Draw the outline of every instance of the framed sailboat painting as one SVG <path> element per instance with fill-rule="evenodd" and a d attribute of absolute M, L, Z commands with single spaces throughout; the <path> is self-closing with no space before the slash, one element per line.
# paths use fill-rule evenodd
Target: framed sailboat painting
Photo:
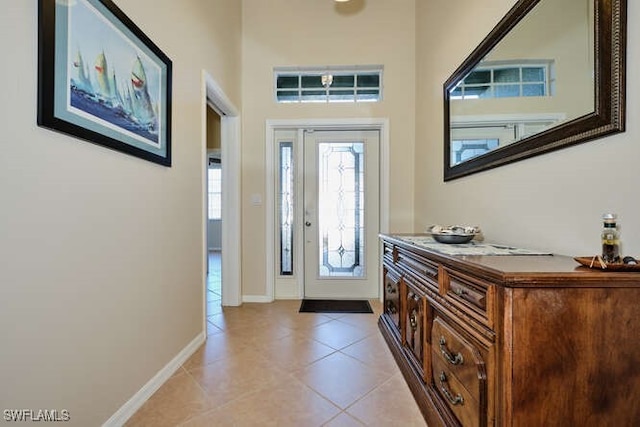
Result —
<path fill-rule="evenodd" d="M 70 135 L 165 166 L 171 166 L 171 111 L 172 61 L 110 0 L 39 0 L 38 69 L 38 125 Z"/>

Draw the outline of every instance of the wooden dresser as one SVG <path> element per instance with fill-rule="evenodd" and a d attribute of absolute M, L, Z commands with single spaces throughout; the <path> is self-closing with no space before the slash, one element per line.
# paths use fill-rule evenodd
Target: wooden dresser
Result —
<path fill-rule="evenodd" d="M 508 426 L 531 427 L 565 426 L 569 427 L 640 426 L 640 273 L 595 271 L 579 265 L 570 257 L 552 255 L 512 256 L 447 255 L 409 243 L 399 236 L 383 235 L 383 263 L 384 311 L 379 321 L 380 328 L 429 426 Z"/>

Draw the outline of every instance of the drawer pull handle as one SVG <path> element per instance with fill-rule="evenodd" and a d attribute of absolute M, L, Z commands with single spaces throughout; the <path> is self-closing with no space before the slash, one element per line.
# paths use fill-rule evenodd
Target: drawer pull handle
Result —
<path fill-rule="evenodd" d="M 449 389 L 447 385 L 447 378 L 444 372 L 442 372 L 439 379 L 441 388 L 440 388 L 442 392 L 450 403 L 455 406 L 464 404 L 464 399 L 462 395 L 458 393 L 455 398 Z"/>
<path fill-rule="evenodd" d="M 468 295 L 468 291 L 462 288 L 455 288 L 454 293 L 459 296 L 462 297 L 466 295 Z"/>
<path fill-rule="evenodd" d="M 387 284 L 386 290 L 388 294 L 394 294 L 396 293 L 396 289 L 390 284 Z"/>
<path fill-rule="evenodd" d="M 387 312 L 388 312 L 391 314 L 395 314 L 397 313 L 397 309 L 393 301 L 387 301 Z"/>
<path fill-rule="evenodd" d="M 464 362 L 462 354 L 459 351 L 455 356 L 450 352 L 446 346 L 446 340 L 442 335 L 439 342 L 440 349 L 442 354 L 449 363 L 453 365 L 462 365 Z"/>
<path fill-rule="evenodd" d="M 411 328 L 414 332 L 416 330 L 418 325 L 416 313 L 416 310 L 413 310 L 409 318 Z"/>

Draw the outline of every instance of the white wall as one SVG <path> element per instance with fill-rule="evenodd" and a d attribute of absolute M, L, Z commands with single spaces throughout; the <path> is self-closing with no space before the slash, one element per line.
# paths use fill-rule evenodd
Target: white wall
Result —
<path fill-rule="evenodd" d="M 435 223 L 461 223 L 481 226 L 487 240 L 550 251 L 573 256 L 597 254 L 600 250 L 601 213 L 611 211 L 619 214 L 623 254 L 640 255 L 640 224 L 637 220 L 640 204 L 635 185 L 640 179 L 640 169 L 637 164 L 640 154 L 640 130 L 635 119 L 640 115 L 640 81 L 631 77 L 640 74 L 640 27 L 633 24 L 634 17 L 640 16 L 640 3 L 628 2 L 629 26 L 628 30 L 627 81 L 627 129 L 624 133 L 593 141 L 445 183 L 443 178 L 442 84 L 516 1 L 510 0 L 489 0 L 481 2 L 470 2 L 462 0 L 417 2 L 417 66 L 419 81 L 417 101 L 416 156 L 416 186 L 416 231 L 424 230 L 427 225 Z"/>
<path fill-rule="evenodd" d="M 167 168 L 36 126 L 37 48 L 37 0 L 5 0 L 0 18 L 0 50 L 3 56 L 0 72 L 0 152 L 0 408 L 68 409 L 74 426 L 101 425 L 202 331 L 204 266 L 204 94 L 201 70 L 208 70 L 235 104 L 240 106 L 240 4 L 234 0 L 192 0 L 177 2 L 170 0 L 117 0 L 117 4 L 173 61 L 173 167 Z"/>
<path fill-rule="evenodd" d="M 265 171 L 265 124 L 267 119 L 364 118 L 368 117 L 389 118 L 392 174 L 390 186 L 401 189 L 390 194 L 390 229 L 411 231 L 413 222 L 413 180 L 415 64 L 415 0 L 354 0 L 341 6 L 331 1 L 243 0 L 243 135 L 242 158 L 243 295 L 265 296 L 265 274 L 272 274 L 265 264 L 265 205 L 251 205 L 252 195 L 259 195 L 265 200 L 267 182 L 271 182 Z M 355 104 L 275 104 L 273 92 L 273 67 L 281 66 L 360 65 L 358 64 L 382 64 L 384 68 L 384 101 L 379 103 Z"/>

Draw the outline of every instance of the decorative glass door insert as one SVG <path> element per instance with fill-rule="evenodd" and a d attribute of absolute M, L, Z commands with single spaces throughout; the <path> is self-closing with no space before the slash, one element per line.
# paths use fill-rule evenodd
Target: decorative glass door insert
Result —
<path fill-rule="evenodd" d="M 363 250 L 364 246 L 364 146 L 363 142 L 320 142 L 318 146 L 318 204 L 319 262 L 318 269 L 320 277 L 361 277 L 365 275 Z"/>

